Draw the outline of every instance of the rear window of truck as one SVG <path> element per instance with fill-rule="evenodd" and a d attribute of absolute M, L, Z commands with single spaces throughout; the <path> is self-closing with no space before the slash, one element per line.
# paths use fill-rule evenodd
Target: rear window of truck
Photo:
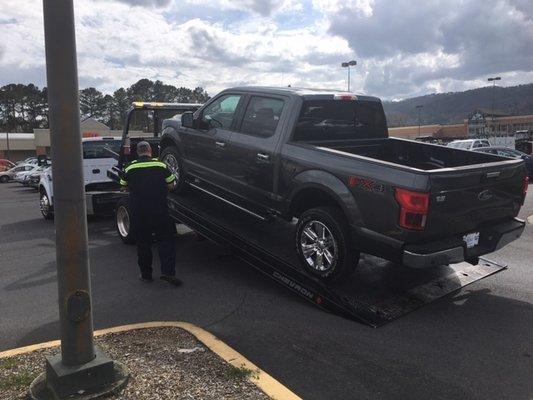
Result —
<path fill-rule="evenodd" d="M 93 141 L 86 141 L 82 143 L 83 149 L 83 158 L 86 159 L 113 158 L 113 154 L 110 152 L 118 153 L 120 152 L 121 140 L 97 140 Z"/>
<path fill-rule="evenodd" d="M 385 116 L 381 103 L 365 101 L 317 100 L 306 100 L 303 104 L 293 137 L 294 141 L 319 141 L 338 140 L 384 138 L 388 136 Z"/>

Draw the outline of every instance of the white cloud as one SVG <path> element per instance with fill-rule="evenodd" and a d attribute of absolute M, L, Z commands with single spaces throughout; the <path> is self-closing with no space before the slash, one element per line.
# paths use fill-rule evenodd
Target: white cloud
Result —
<path fill-rule="evenodd" d="M 484 85 L 487 74 L 498 73 L 506 84 L 531 83 L 533 71 L 533 40 L 532 3 L 525 0 L 429 0 L 414 7 L 411 1 L 359 0 L 189 0 L 178 3 L 168 0 L 98 0 L 76 0 L 75 7 L 80 87 L 93 86 L 107 92 L 129 85 L 142 78 L 157 79 L 180 86 L 204 86 L 211 95 L 226 87 L 246 84 L 293 85 L 334 88 L 345 88 L 347 72 L 340 67 L 340 62 L 355 58 L 359 63 L 353 71 L 352 89 L 394 99 L 434 91 L 460 90 Z M 1 0 L 0 10 L 3 39 L 0 45 L 0 83 L 25 82 L 44 84 L 44 44 L 41 0 L 28 0 L 21 6 L 21 0 Z"/>

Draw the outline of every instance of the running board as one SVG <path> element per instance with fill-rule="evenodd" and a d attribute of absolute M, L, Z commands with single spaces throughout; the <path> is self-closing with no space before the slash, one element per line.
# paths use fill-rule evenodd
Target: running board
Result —
<path fill-rule="evenodd" d="M 472 283 L 505 269 L 506 267 L 482 258 L 477 266 L 465 262 L 449 266 L 438 267 L 428 270 L 415 270 L 392 264 L 376 257 L 363 255 L 358 268 L 351 277 L 333 285 L 326 285 L 303 272 L 297 262 L 282 252 L 288 243 L 285 231 L 290 228 L 290 224 L 275 221 L 268 224 L 245 216 L 238 211 L 221 204 L 215 204 L 200 193 L 189 193 L 185 196 L 169 195 L 169 208 L 171 216 L 177 221 L 186 225 L 203 236 L 231 251 L 234 255 L 309 302 L 326 311 L 375 327 L 381 326 L 436 300 L 454 292 Z M 272 244 L 273 239 L 280 241 L 280 245 Z"/>
<path fill-rule="evenodd" d="M 189 183 L 188 185 L 194 188 L 215 198 L 221 201 L 250 215 L 258 219 L 263 221 L 267 221 L 267 218 L 264 217 L 239 205 L 224 198 L 212 192 L 193 183 Z"/>

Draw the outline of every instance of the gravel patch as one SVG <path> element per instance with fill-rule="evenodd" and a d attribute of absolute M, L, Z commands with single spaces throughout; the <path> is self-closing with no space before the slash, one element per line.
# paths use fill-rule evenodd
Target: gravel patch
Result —
<path fill-rule="evenodd" d="M 131 374 L 130 381 L 124 390 L 118 395 L 109 398 L 114 399 L 134 400 L 200 399 L 210 400 L 229 399 L 270 399 L 260 389 L 247 379 L 258 373 L 244 368 L 238 368 L 228 364 L 186 331 L 180 328 L 151 328 L 110 334 L 96 338 L 96 343 L 110 357 L 125 364 Z M 32 380 L 44 370 L 44 357 L 58 353 L 60 349 L 56 347 L 0 360 L 0 400 L 25 399 L 28 387 Z"/>

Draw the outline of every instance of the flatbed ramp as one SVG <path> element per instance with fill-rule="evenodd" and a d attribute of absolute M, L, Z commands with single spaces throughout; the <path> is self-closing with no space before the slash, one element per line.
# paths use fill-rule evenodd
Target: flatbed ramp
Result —
<path fill-rule="evenodd" d="M 169 195 L 169 209 L 173 218 L 227 249 L 233 254 L 313 304 L 324 310 L 377 327 L 394 320 L 420 307 L 455 291 L 469 284 L 507 268 L 487 260 L 481 259 L 478 265 L 463 263 L 422 270 L 409 269 L 369 255 L 362 255 L 359 265 L 351 277 L 343 282 L 326 286 L 303 271 L 296 257 L 293 233 L 296 225 L 277 219 L 270 221 L 261 221 L 205 194 L 191 189 L 185 195 Z"/>

